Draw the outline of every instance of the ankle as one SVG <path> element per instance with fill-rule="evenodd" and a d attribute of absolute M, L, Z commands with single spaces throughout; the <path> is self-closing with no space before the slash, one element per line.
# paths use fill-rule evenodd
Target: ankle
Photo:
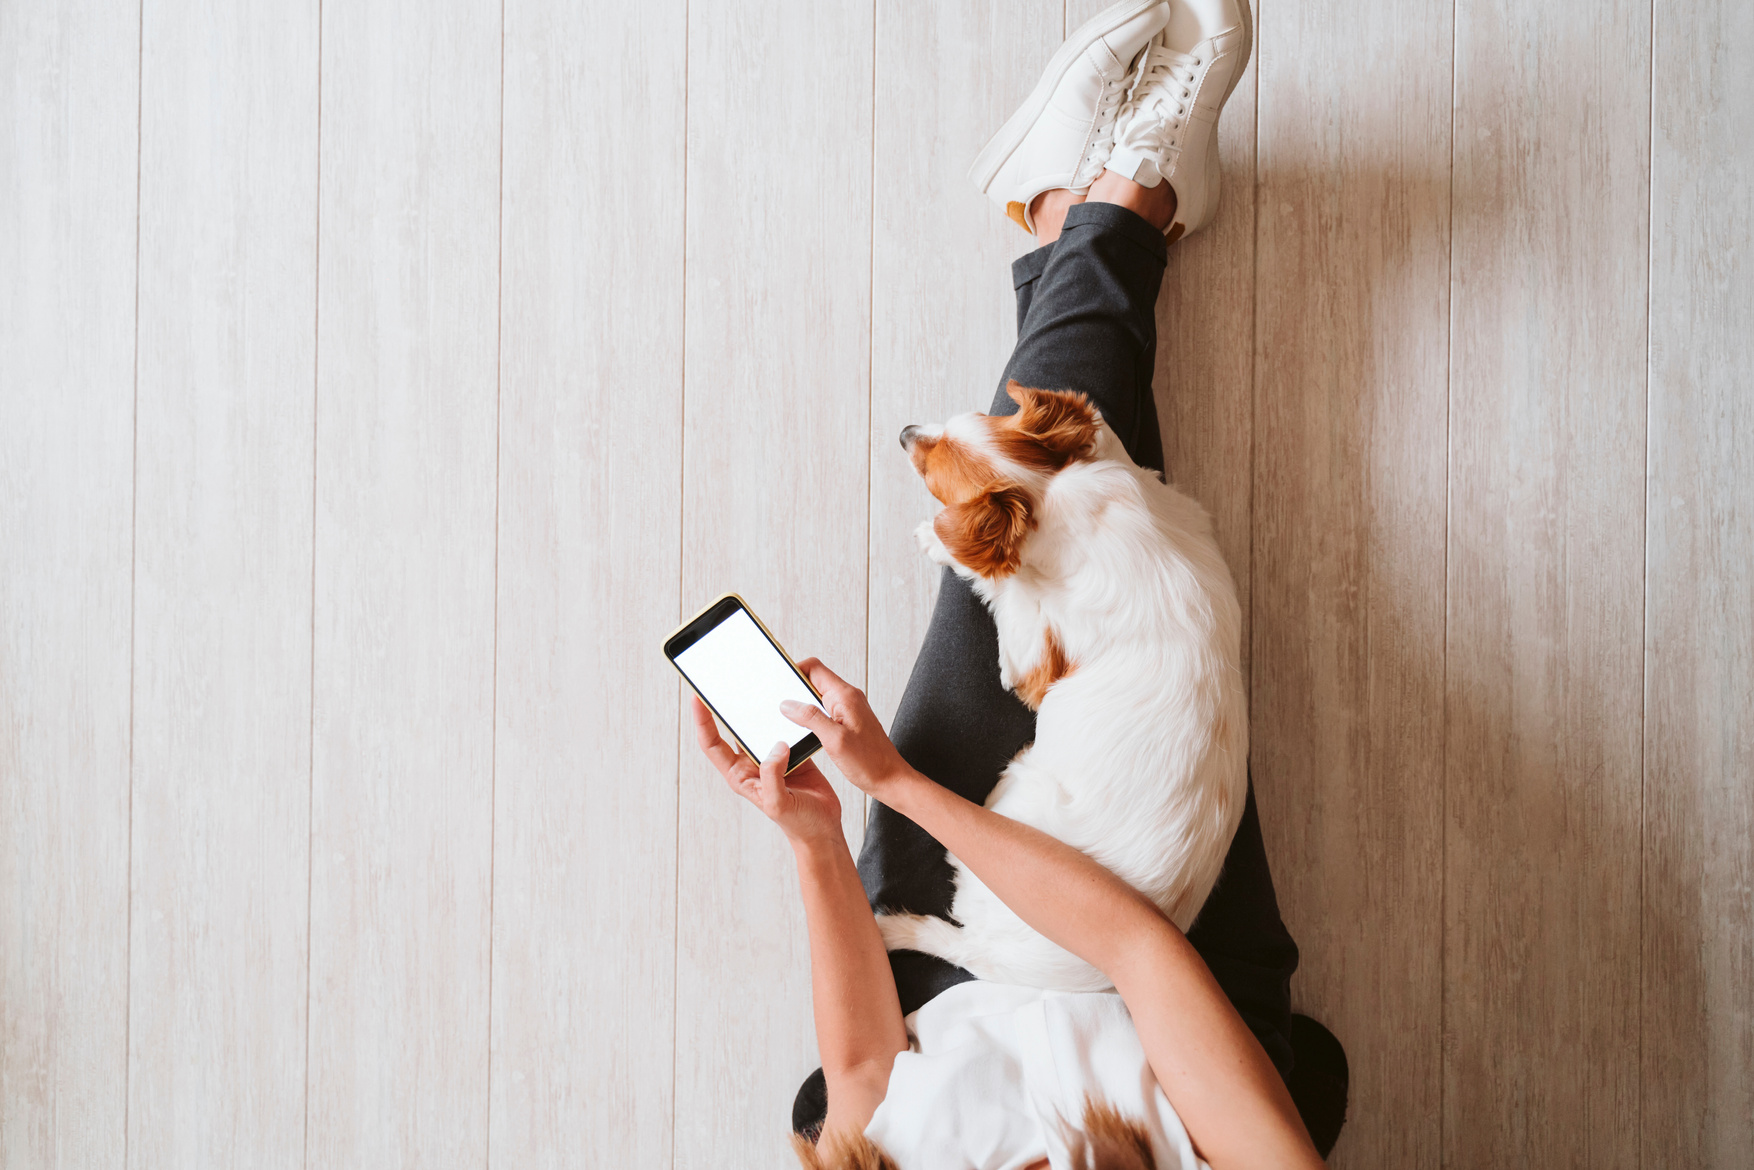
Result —
<path fill-rule="evenodd" d="M 1169 182 L 1161 181 L 1154 187 L 1147 187 L 1105 169 L 1092 185 L 1088 197 L 1089 201 L 1116 204 L 1134 212 L 1160 231 L 1165 231 L 1174 220 L 1177 204 L 1175 193 Z"/>
<path fill-rule="evenodd" d="M 1055 242 L 1059 237 L 1065 216 L 1071 207 L 1086 200 L 1086 195 L 1064 188 L 1057 188 L 1042 192 L 1031 201 L 1029 212 L 1039 247 Z"/>

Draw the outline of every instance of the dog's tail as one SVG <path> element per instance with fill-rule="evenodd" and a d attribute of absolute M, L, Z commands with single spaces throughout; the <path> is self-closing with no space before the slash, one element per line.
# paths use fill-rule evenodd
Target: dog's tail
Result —
<path fill-rule="evenodd" d="M 911 914 L 893 914 L 883 913 L 875 917 L 887 950 L 910 950 L 936 956 L 959 966 L 965 965 L 963 928 L 940 917 Z"/>

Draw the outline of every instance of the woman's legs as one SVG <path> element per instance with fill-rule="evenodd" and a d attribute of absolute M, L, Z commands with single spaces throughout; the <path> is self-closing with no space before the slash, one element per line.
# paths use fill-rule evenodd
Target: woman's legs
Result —
<path fill-rule="evenodd" d="M 1018 259 L 1012 267 L 1019 308 L 1019 339 L 999 382 L 991 410 L 1002 415 L 1017 409 L 1002 387 L 1011 378 L 1031 387 L 1081 390 L 1092 400 L 1140 464 L 1161 469 L 1161 451 L 1150 384 L 1155 343 L 1154 305 L 1167 254 L 1160 232 L 1133 213 L 1113 204 L 1080 201 L 1044 210 L 1038 228 L 1054 230 L 1057 239 Z M 924 643 L 891 728 L 892 737 L 911 766 L 970 800 L 984 801 L 1006 764 L 1034 737 L 1034 714 L 999 683 L 997 639 L 991 616 L 963 579 L 946 569 Z M 874 805 L 859 866 L 874 906 L 947 916 L 953 891 L 951 869 L 939 843 L 880 805 Z M 904 1011 L 918 1005 L 910 998 L 904 978 Z"/>
<path fill-rule="evenodd" d="M 1019 310 L 1019 338 L 991 408 L 1000 415 L 1017 409 L 1002 387 L 1011 378 L 1031 387 L 1078 390 L 1088 394 L 1138 464 L 1161 470 L 1161 440 L 1151 386 L 1155 348 L 1155 303 L 1167 255 L 1158 224 L 1169 222 L 1174 203 L 1160 200 L 1168 184 L 1149 190 L 1105 174 L 1085 202 L 1068 192 L 1046 194 L 1031 213 L 1048 242 L 1013 265 Z M 983 802 L 1011 758 L 1034 738 L 1034 715 L 999 683 L 996 635 L 990 615 L 961 578 L 946 570 L 926 638 L 891 729 L 899 750 L 914 768 L 971 800 Z M 1288 980 L 1297 960 L 1296 948 L 1279 917 L 1251 793 L 1221 879 L 1189 936 L 1283 1073 L 1290 1069 Z M 949 916 L 954 877 L 942 846 L 904 818 L 874 803 L 858 867 L 874 907 Z M 910 1011 L 969 974 L 940 960 L 910 951 L 891 954 L 904 1011 Z M 1159 198 L 1155 206 L 1136 198 L 1149 221 L 1112 198 L 1117 184 L 1121 201 L 1142 193 Z"/>
<path fill-rule="evenodd" d="M 999 382 L 991 411 L 1003 415 L 1018 409 L 1002 387 L 1012 378 L 1030 387 L 1079 390 L 1088 395 L 1140 465 L 1161 469 L 1161 448 L 1150 385 L 1155 345 L 1154 304 L 1165 266 L 1162 232 L 1120 205 L 1092 201 L 1066 206 L 1058 239 L 1018 259 L 1012 269 L 1019 302 L 1019 340 Z M 1034 714 L 999 682 L 996 633 L 990 614 L 961 578 L 946 569 L 926 638 L 892 725 L 891 736 L 909 765 L 968 799 L 983 803 L 1006 764 L 1034 738 Z M 859 864 L 873 906 L 949 917 L 954 876 L 942 846 L 905 819 L 874 803 Z M 894 961 L 904 1011 L 910 1011 L 946 988 L 971 976 L 941 960 L 910 952 L 895 952 Z"/>

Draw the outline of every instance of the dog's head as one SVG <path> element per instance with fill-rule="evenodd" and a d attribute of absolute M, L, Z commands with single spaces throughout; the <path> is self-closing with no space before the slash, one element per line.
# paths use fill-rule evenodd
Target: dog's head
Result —
<path fill-rule="evenodd" d="M 1036 511 L 1049 479 L 1072 463 L 1094 456 L 1101 418 L 1082 393 L 1031 389 L 1011 380 L 1006 391 L 1019 408 L 1016 414 L 1002 416 L 974 413 L 958 416 L 938 427 L 907 426 L 901 433 L 901 443 L 932 494 L 945 505 L 932 525 L 937 536 L 957 562 L 984 577 L 1001 577 L 1017 572 L 1024 541 L 1036 525 Z"/>

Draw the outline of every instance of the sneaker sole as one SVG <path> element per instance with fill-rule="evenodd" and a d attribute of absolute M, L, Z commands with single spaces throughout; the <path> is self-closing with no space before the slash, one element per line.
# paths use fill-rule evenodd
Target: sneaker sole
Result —
<path fill-rule="evenodd" d="M 1191 225 L 1177 216 L 1165 233 L 1170 243 L 1210 225 L 1217 213 L 1219 184 L 1221 175 L 1217 147 L 1219 121 L 1224 107 L 1246 71 L 1252 51 L 1253 33 L 1250 0 L 1240 0 L 1240 11 L 1243 40 L 1240 50 L 1241 66 L 1232 77 L 1221 100 L 1219 113 L 1214 120 L 1209 150 L 1210 186 L 1214 189 L 1208 192 L 1207 214 L 1199 224 Z"/>
<path fill-rule="evenodd" d="M 993 181 L 1045 109 L 1054 91 L 1074 61 L 1096 40 L 1160 4 L 1164 0 L 1121 0 L 1076 29 L 1051 58 L 1041 79 L 1022 105 L 982 149 L 969 170 L 969 176 L 984 195 L 988 193 Z"/>
<path fill-rule="evenodd" d="M 1246 71 L 1252 51 L 1253 32 L 1250 0 L 1240 0 L 1241 18 L 1241 25 L 1243 33 L 1243 42 L 1239 51 L 1242 65 L 1230 81 L 1220 105 L 1220 112 Z"/>

